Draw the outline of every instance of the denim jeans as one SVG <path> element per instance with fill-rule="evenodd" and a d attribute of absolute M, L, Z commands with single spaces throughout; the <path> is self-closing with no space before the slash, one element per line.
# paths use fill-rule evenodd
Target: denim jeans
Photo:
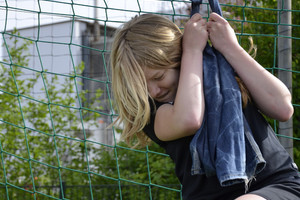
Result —
<path fill-rule="evenodd" d="M 206 176 L 217 175 L 219 181 L 222 186 L 226 186 L 242 182 L 248 183 L 251 179 L 265 167 L 265 161 L 253 137 L 250 129 L 242 111 L 241 93 L 238 85 L 234 77 L 233 69 L 223 56 L 214 48 L 207 44 L 203 54 L 203 81 L 205 100 L 205 110 L 203 123 L 201 127 L 196 133 L 190 145 L 190 149 L 193 161 L 192 168 L 192 174 L 206 174 Z"/>
<path fill-rule="evenodd" d="M 192 174 L 206 174 L 206 176 L 217 175 L 221 186 L 226 186 L 242 182 L 246 184 L 258 173 L 264 169 L 266 163 L 252 135 L 251 131 L 245 118 L 242 109 L 241 95 L 239 87 L 234 77 L 233 69 L 223 56 L 216 50 L 208 44 L 203 53 L 203 81 L 205 100 L 205 108 L 204 119 L 202 125 L 195 135 L 190 144 L 190 149 L 192 156 Z M 222 16 L 221 9 L 218 0 L 208 0 L 212 11 Z M 192 0 L 192 10 L 191 15 L 198 12 L 202 0 Z"/>

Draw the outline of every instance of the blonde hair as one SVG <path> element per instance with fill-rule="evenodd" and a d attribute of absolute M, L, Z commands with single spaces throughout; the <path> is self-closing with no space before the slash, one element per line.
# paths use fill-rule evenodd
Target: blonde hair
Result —
<path fill-rule="evenodd" d="M 181 49 L 182 33 L 178 27 L 170 20 L 162 16 L 151 14 L 146 14 L 135 17 L 123 25 L 121 29 L 117 31 L 115 35 L 111 53 L 112 81 L 112 88 L 115 102 L 117 106 L 119 116 L 117 120 L 113 123 L 114 125 L 123 123 L 124 128 L 122 133 L 122 137 L 129 146 L 134 138 L 138 140 L 134 147 L 148 145 L 149 139 L 143 131 L 143 129 L 150 120 L 151 109 L 150 108 L 149 95 L 146 80 L 144 73 L 143 68 L 147 67 L 156 69 L 161 68 L 175 68 L 180 66 L 181 56 L 182 51 Z"/>
<path fill-rule="evenodd" d="M 112 87 L 114 98 L 118 111 L 119 117 L 114 121 L 113 125 L 117 125 L 123 123 L 122 139 L 131 146 L 135 147 L 140 146 L 142 147 L 148 144 L 150 140 L 143 131 L 143 128 L 149 123 L 151 111 L 150 102 L 155 106 L 153 101 L 148 93 L 146 79 L 144 73 L 143 68 L 147 67 L 155 69 L 172 68 L 180 67 L 182 51 L 181 43 L 183 35 L 179 28 L 170 20 L 162 16 L 151 14 L 145 14 L 140 16 L 135 17 L 123 25 L 123 27 L 117 31 L 115 35 L 111 53 L 112 81 Z M 245 106 L 250 99 L 249 92 L 239 77 L 235 77 L 241 90 L 243 106 Z M 131 144 L 134 140 L 134 145 Z"/>

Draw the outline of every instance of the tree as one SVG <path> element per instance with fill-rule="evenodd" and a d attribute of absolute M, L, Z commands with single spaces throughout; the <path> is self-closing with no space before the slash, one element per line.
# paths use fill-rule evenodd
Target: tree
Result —
<path fill-rule="evenodd" d="M 97 106 L 93 112 L 77 105 L 87 102 L 85 98 L 87 91 L 75 92 L 75 78 L 72 74 L 64 78 L 63 85 L 57 75 L 52 75 L 46 71 L 38 72 L 32 71 L 28 65 L 30 56 L 28 52 L 29 46 L 33 45 L 32 41 L 24 39 L 20 41 L 19 33 L 15 29 L 9 39 L 14 43 L 10 46 L 6 43 L 9 59 L 3 61 L 0 65 L 0 109 L 6 112 L 0 112 L 0 148 L 1 152 L 0 173 L 0 198 L 21 199 L 47 199 L 46 195 L 58 198 L 71 198 L 78 195 L 83 199 L 91 199 L 92 194 L 95 199 L 113 199 L 122 197 L 124 199 L 137 199 L 149 197 L 151 192 L 152 197 L 173 197 L 180 198 L 180 185 L 174 173 L 174 166 L 169 157 L 162 153 L 162 149 L 155 145 L 143 150 L 132 150 L 121 142 L 115 147 L 109 147 L 87 141 L 89 136 L 87 129 L 83 135 L 82 123 L 89 122 L 94 123 L 100 115 L 97 111 Z M 94 99 L 89 99 L 89 103 L 98 105 L 102 91 L 98 90 Z M 42 83 L 41 95 L 38 96 L 32 93 L 35 86 Z M 58 190 L 49 189 L 41 186 L 59 186 Z M 84 69 L 84 64 L 77 66 L 78 74 Z M 29 79 L 25 74 L 36 72 Z M 75 190 L 63 186 L 78 186 Z M 7 185 L 13 186 L 6 189 Z M 151 180 L 151 187 L 148 180 Z M 62 84 L 62 88 L 57 86 Z"/>
<path fill-rule="evenodd" d="M 110 149 L 104 148 L 98 152 L 97 158 L 101 158 L 95 164 L 100 170 L 103 176 L 99 176 L 96 182 L 105 185 L 115 185 L 114 190 L 110 190 L 110 195 L 107 199 L 115 199 L 122 195 L 122 199 L 150 199 L 150 194 L 153 199 L 180 199 L 181 194 L 180 192 L 181 186 L 175 174 L 174 164 L 170 158 L 165 154 L 163 149 L 154 143 L 150 146 L 144 149 L 130 149 L 124 142 L 119 142 L 115 149 Z"/>
<path fill-rule="evenodd" d="M 28 65 L 30 54 L 28 54 L 29 46 L 33 44 L 31 40 L 20 39 L 18 31 L 14 30 L 9 39 L 14 43 L 10 47 L 6 41 L 5 45 L 9 54 L 9 58 L 0 63 L 0 146 L 1 150 L 0 175 L 0 185 L 5 186 L 1 189 L 0 196 L 1 200 L 7 197 L 13 198 L 30 199 L 34 196 L 37 199 L 46 199 L 45 195 L 39 194 L 42 193 L 58 198 L 60 194 L 58 190 L 49 190 L 39 186 L 48 185 L 58 185 L 62 188 L 62 182 L 72 185 L 80 184 L 85 185 L 89 185 L 89 179 L 86 174 L 88 166 L 87 159 L 91 149 L 91 144 L 85 141 L 89 136 L 86 131 L 85 137 L 80 137 L 79 134 L 84 135 L 83 128 L 83 124 L 87 122 L 91 123 L 97 126 L 96 119 L 101 116 L 97 111 L 98 107 L 93 111 L 89 111 L 79 106 L 85 100 L 84 96 L 87 91 L 76 92 L 74 86 L 76 77 L 72 74 L 65 77 L 63 83 L 58 82 L 58 75 L 53 75 L 45 71 L 37 72 L 32 70 Z M 31 93 L 36 85 L 43 83 L 41 97 Z M 84 67 L 83 63 L 76 67 L 77 73 L 81 73 Z M 36 74 L 28 78 L 24 75 L 29 71 Z M 99 89 L 95 97 L 97 98 L 103 93 Z M 64 194 L 64 196 L 70 198 L 72 194 Z M 7 184 L 15 187 L 6 188 Z M 92 102 L 100 101 L 97 99 L 93 99 Z M 15 186 L 23 188 L 23 190 L 17 188 Z M 61 84 L 63 87 L 56 87 Z"/>

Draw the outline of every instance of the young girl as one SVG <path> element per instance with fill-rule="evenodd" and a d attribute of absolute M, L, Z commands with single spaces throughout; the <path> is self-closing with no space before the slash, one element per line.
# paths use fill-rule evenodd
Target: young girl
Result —
<path fill-rule="evenodd" d="M 227 21 L 216 13 L 212 13 L 208 21 L 202 19 L 201 14 L 196 14 L 185 24 L 184 35 L 175 24 L 162 16 L 147 14 L 136 17 L 125 24 L 116 34 L 111 53 L 112 79 L 112 86 L 119 113 L 119 117 L 116 123 L 123 123 L 124 127 L 122 137 L 129 143 L 136 142 L 136 146 L 149 144 L 149 138 L 161 146 L 175 163 L 177 176 L 183 187 L 182 191 L 184 199 L 193 200 L 233 199 L 244 200 L 282 199 L 291 200 L 300 198 L 300 178 L 295 164 L 278 141 L 273 131 L 259 112 L 280 121 L 286 121 L 292 116 L 293 112 L 291 101 L 291 95 L 285 85 L 261 66 L 239 45 L 234 32 Z M 216 176 L 191 175 L 192 158 L 189 150 L 189 146 L 194 134 L 200 127 L 203 120 L 205 105 L 203 90 L 203 51 L 207 43 L 208 37 L 214 47 L 227 59 L 243 83 L 239 82 L 243 98 L 244 114 L 252 131 L 254 139 L 258 145 L 267 164 L 263 171 L 257 175 L 250 185 L 246 195 L 244 184 L 237 184 L 225 187 L 221 187 Z"/>

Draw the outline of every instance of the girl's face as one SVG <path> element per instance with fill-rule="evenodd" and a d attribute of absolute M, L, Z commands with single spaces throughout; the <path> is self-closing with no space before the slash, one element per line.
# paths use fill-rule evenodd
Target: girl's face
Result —
<path fill-rule="evenodd" d="M 147 83 L 148 91 L 151 97 L 155 100 L 159 102 L 173 102 L 175 99 L 176 94 L 178 85 L 179 77 L 179 69 L 172 68 L 168 69 L 153 69 L 145 67 L 144 71 Z"/>

